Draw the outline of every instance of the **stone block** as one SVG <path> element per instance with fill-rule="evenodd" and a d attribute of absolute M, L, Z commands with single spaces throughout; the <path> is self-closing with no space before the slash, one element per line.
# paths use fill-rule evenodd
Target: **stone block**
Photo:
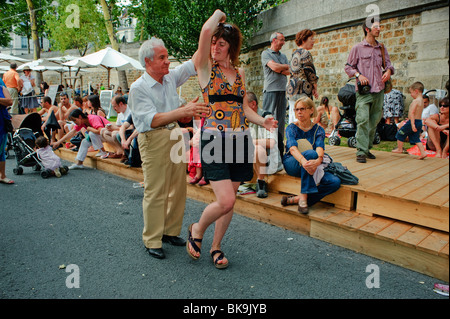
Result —
<path fill-rule="evenodd" d="M 424 25 L 419 25 L 414 28 L 413 35 L 413 42 L 441 41 L 449 39 L 448 33 L 449 35 L 449 24 L 447 19 L 446 23 L 445 21 L 426 24 Z"/>

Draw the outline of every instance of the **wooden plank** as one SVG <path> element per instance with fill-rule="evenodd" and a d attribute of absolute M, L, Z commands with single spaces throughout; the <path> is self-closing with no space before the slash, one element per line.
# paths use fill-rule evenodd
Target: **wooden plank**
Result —
<path fill-rule="evenodd" d="M 448 234 L 445 234 L 441 232 L 438 232 L 434 231 L 422 241 L 417 245 L 417 249 L 420 249 L 435 253 L 437 256 L 441 250 L 449 243 L 449 238 Z"/>
<path fill-rule="evenodd" d="M 439 253 L 440 256 L 443 256 L 448 258 L 449 256 L 449 244 L 448 244 L 444 246 Z"/>
<path fill-rule="evenodd" d="M 423 204 L 419 204 L 416 202 L 403 200 L 400 198 L 388 197 L 370 193 L 363 193 L 361 191 L 358 195 L 356 211 L 361 214 L 378 215 L 427 227 L 447 232 L 449 231 L 449 215 L 448 211 L 437 206 Z"/>
<path fill-rule="evenodd" d="M 419 177 L 425 174 L 433 174 L 442 167 L 441 163 L 435 162 L 428 166 L 426 171 L 419 170 L 413 171 L 408 170 L 405 174 L 399 174 L 399 171 L 386 178 L 385 182 L 371 187 L 367 189 L 367 191 L 376 192 L 382 194 L 390 194 L 391 191 L 399 187 L 404 184 L 413 182 Z"/>
<path fill-rule="evenodd" d="M 327 222 L 334 223 L 339 225 L 346 222 L 354 217 L 359 214 L 354 212 L 345 210 L 343 210 L 341 211 L 327 219 Z"/>
<path fill-rule="evenodd" d="M 382 230 L 377 234 L 376 235 L 390 241 L 395 242 L 397 238 L 404 234 L 405 233 L 413 227 L 413 225 L 408 223 L 400 222 L 395 222 Z"/>
<path fill-rule="evenodd" d="M 414 247 L 402 245 L 396 245 L 389 241 L 381 239 L 377 236 L 373 236 L 364 232 L 354 231 L 350 231 L 344 228 L 336 226 L 335 224 L 322 223 L 311 219 L 311 229 L 310 236 L 333 244 L 395 264 L 448 282 L 449 274 L 449 261 L 448 257 L 430 254 L 423 250 L 419 250 Z"/>
<path fill-rule="evenodd" d="M 440 174 L 436 176 L 435 174 L 425 174 L 418 178 L 413 182 L 408 183 L 404 184 L 404 187 L 402 187 L 392 190 L 389 194 L 390 196 L 403 198 L 401 197 L 403 197 L 410 193 L 424 188 L 423 186 L 431 182 L 433 182 L 438 178 L 444 177 L 447 176 L 447 185 L 448 183 L 448 170 L 447 172 L 443 171 L 439 171 Z"/>
<path fill-rule="evenodd" d="M 380 217 L 378 217 L 373 220 L 365 225 L 359 228 L 360 231 L 364 231 L 364 232 L 375 235 L 393 223 L 395 222 L 391 219 Z"/>
<path fill-rule="evenodd" d="M 432 233 L 431 229 L 419 226 L 414 226 L 409 230 L 405 233 L 399 237 L 397 239 L 398 242 L 404 245 L 414 247 L 414 248 L 427 237 Z"/>
<path fill-rule="evenodd" d="M 423 186 L 419 188 L 414 191 L 409 193 L 402 197 L 405 199 L 418 202 L 423 202 L 423 200 L 444 188 L 446 186 L 448 186 L 448 182 L 449 178 L 448 173 L 447 174 L 439 177 L 436 176 L 434 180 L 426 184 L 420 185 Z"/>
<path fill-rule="evenodd" d="M 356 216 L 348 220 L 341 224 L 342 228 L 343 227 L 354 229 L 358 229 L 362 227 L 370 222 L 376 218 L 377 217 L 373 217 L 365 215 L 357 214 Z"/>

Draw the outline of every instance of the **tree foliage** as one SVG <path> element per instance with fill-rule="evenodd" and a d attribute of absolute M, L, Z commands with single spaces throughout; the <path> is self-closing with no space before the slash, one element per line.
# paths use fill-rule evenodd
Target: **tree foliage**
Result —
<path fill-rule="evenodd" d="M 11 1 L 0 0 L 0 46 L 8 46 L 11 39 L 9 35 L 10 32 L 14 31 L 14 33 L 20 36 L 27 37 L 28 41 L 31 37 L 31 31 L 30 14 L 26 0 L 16 1 Z M 34 0 L 34 8 L 37 21 L 41 21 L 49 8 L 51 8 L 51 0 Z M 38 22 L 37 27 L 37 33 L 42 37 L 45 33 L 44 24 Z"/>
<path fill-rule="evenodd" d="M 103 48 L 108 42 L 108 37 L 101 8 L 98 7 L 96 1 L 88 0 L 58 0 L 59 6 L 54 11 L 47 15 L 46 20 L 46 27 L 53 49 L 58 50 L 62 53 L 66 50 L 71 49 L 78 49 L 81 56 L 85 55 L 91 44 L 96 49 Z"/>
<path fill-rule="evenodd" d="M 278 0 L 166 0 L 133 0 L 133 11 L 143 25 L 144 29 L 148 36 L 155 36 L 163 40 L 170 54 L 180 59 L 187 58 L 193 55 L 197 48 L 201 29 L 205 21 L 213 14 L 216 9 L 220 9 L 227 14 L 227 21 L 236 24 L 240 29 L 244 38 L 243 50 L 245 51 L 248 47 L 248 40 L 261 26 L 261 22 L 255 18 L 260 12 L 280 3 L 286 1 Z"/>

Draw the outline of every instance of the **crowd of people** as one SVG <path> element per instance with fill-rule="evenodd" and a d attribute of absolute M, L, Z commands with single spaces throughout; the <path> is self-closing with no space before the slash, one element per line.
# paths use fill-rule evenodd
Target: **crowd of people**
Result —
<path fill-rule="evenodd" d="M 309 208 L 326 196 L 338 190 L 342 180 L 323 169 L 331 160 L 325 152 L 326 131 L 337 125 L 341 116 L 338 107 L 329 105 L 329 97 L 323 96 L 317 108 L 314 100 L 319 98 L 320 83 L 311 53 L 315 40 L 315 32 L 307 29 L 298 32 L 295 39 L 297 46 L 290 60 L 280 51 L 286 40 L 281 32 L 274 32 L 270 38 L 270 47 L 262 52 L 261 61 L 264 72 L 263 102 L 260 108 L 256 93 L 246 90 L 244 69 L 239 67 L 239 58 L 242 42 L 242 34 L 237 25 L 228 23 L 226 14 L 218 9 L 202 26 L 197 50 L 190 60 L 170 70 L 168 52 L 162 40 L 153 38 L 144 42 L 139 51 L 139 59 L 146 72 L 131 85 L 127 100 L 119 87 L 110 104 L 118 114 L 116 123 L 109 122 L 96 94 L 75 98 L 71 104 L 66 93 L 61 92 L 59 105 L 55 107 L 48 95 L 41 99 L 42 126 L 52 147 L 58 148 L 70 141 L 77 153 L 76 162 L 68 169 L 82 169 L 88 150 L 95 150 L 100 158 L 120 158 L 125 164 L 135 160 L 137 151 L 144 178 L 143 213 L 144 225 L 142 235 L 144 246 L 150 256 L 161 259 L 165 257 L 162 242 L 185 247 L 188 255 L 195 260 L 201 257 L 203 236 L 208 228 L 215 223 L 214 235 L 209 252 L 214 266 L 222 270 L 230 263 L 222 250 L 222 242 L 232 219 L 237 190 L 242 183 L 251 180 L 256 173 L 256 195 L 261 198 L 268 197 L 267 176 L 284 169 L 288 175 L 302 178 L 298 195 L 282 198 L 281 205 L 297 205 L 299 213 L 308 214 Z M 399 124 L 403 109 L 403 100 L 395 90 L 385 94 L 386 86 L 395 70 L 389 58 L 388 50 L 377 40 L 380 34 L 380 21 L 375 18 L 362 24 L 364 39 L 351 49 L 344 70 L 348 76 L 356 78 L 356 162 L 363 163 L 377 158 L 371 151 L 377 125 L 383 116 Z M 445 157 L 449 149 L 448 97 L 439 102 L 439 113 L 435 113 L 423 93 L 423 84 L 417 82 L 410 86 L 412 101 L 407 119 L 397 133 L 398 147 L 392 152 L 402 152 L 406 138 L 421 149 L 420 159 L 427 157 L 420 138 L 420 130 L 427 129 L 429 140 L 427 148 L 434 149 L 438 157 Z M 180 237 L 186 196 L 186 168 L 191 176 L 190 184 L 210 185 L 216 198 L 203 211 L 198 221 L 189 226 L 187 242 Z M 16 88 L 9 87 L 0 96 L 1 112 L 10 105 L 19 91 L 34 85 L 34 80 L 28 73 L 18 78 L 13 72 L 6 77 L 7 82 L 16 81 Z M 176 90 L 192 76 L 197 76 L 203 99 L 196 98 L 189 102 L 181 101 Z M 4 159 L 0 158 L 1 183 L 10 183 L 4 174 Z M 103 146 L 104 141 L 114 148 L 115 152 L 107 152 Z M 30 112 L 36 109 L 34 102 L 25 102 Z M 49 130 L 48 126 L 53 120 L 57 129 Z M 288 121 L 285 125 L 287 106 L 289 111 Z M 61 174 L 58 167 L 53 169 L 56 175 Z"/>

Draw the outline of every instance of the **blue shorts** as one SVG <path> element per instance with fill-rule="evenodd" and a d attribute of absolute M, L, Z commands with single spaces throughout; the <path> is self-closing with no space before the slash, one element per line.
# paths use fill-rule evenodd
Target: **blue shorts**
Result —
<path fill-rule="evenodd" d="M 415 120 L 415 124 L 417 131 L 418 132 L 413 132 L 411 125 L 411 121 L 409 120 L 399 129 L 396 135 L 396 139 L 400 141 L 404 142 L 407 137 L 409 137 L 409 141 L 411 145 L 414 145 L 418 143 L 421 143 L 420 136 L 420 135 L 422 131 L 422 120 L 418 119 Z"/>

